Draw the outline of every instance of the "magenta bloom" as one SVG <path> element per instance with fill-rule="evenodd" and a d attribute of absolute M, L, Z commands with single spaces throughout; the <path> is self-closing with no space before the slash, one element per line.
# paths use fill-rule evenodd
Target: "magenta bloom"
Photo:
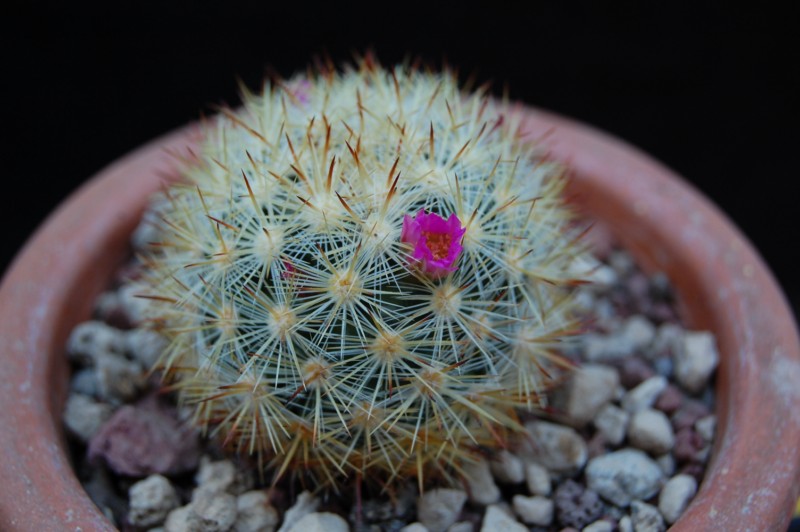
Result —
<path fill-rule="evenodd" d="M 461 223 L 459 219 L 454 213 L 446 220 L 434 213 L 427 214 L 422 210 L 413 218 L 408 215 L 404 216 L 401 238 L 402 242 L 413 245 L 411 257 L 414 261 L 418 262 L 424 272 L 433 278 L 438 278 L 456 270 L 455 264 L 462 250 L 461 241 L 466 229 L 461 227 Z"/>

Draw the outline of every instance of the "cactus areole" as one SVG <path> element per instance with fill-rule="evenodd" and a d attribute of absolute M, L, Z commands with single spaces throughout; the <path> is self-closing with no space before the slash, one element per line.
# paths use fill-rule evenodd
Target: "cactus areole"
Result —
<path fill-rule="evenodd" d="M 196 158 L 181 165 L 182 179 L 153 200 L 150 209 L 158 236 L 143 257 L 146 267 L 141 293 L 150 299 L 150 324 L 171 340 L 157 365 L 184 404 L 193 407 L 195 423 L 231 448 L 257 456 L 274 478 L 299 474 L 330 485 L 355 476 L 387 485 L 404 478 L 457 477 L 459 466 L 479 449 L 500 447 L 519 426 L 518 411 L 541 408 L 549 382 L 569 365 L 558 355 L 565 339 L 576 329 L 571 290 L 586 252 L 576 241 L 573 220 L 562 199 L 563 171 L 526 138 L 513 112 L 483 93 L 463 94 L 452 75 L 401 68 L 386 70 L 369 61 L 344 72 L 325 71 L 266 85 L 261 94 L 244 94 L 242 108 L 223 112 L 207 122 Z"/>

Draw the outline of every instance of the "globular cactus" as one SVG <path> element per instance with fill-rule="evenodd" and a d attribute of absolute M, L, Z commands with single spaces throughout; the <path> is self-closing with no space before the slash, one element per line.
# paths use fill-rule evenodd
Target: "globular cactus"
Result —
<path fill-rule="evenodd" d="M 145 255 L 144 296 L 153 299 L 151 324 L 171 340 L 159 363 L 184 404 L 193 406 L 198 426 L 240 451 L 257 455 L 278 479 L 288 473 L 310 475 L 315 482 L 335 484 L 345 477 L 372 479 L 384 485 L 409 477 L 452 476 L 477 449 L 503 446 L 509 433 L 522 429 L 516 412 L 541 407 L 548 384 L 567 364 L 559 355 L 559 345 L 576 329 L 570 288 L 577 282 L 574 270 L 586 251 L 576 241 L 571 214 L 563 203 L 564 171 L 524 138 L 517 115 L 484 93 L 462 94 L 454 76 L 402 67 L 389 71 L 366 59 L 356 69 L 319 71 L 266 85 L 262 95 L 244 94 L 242 109 L 224 111 L 206 123 L 196 161 L 183 167 L 183 181 L 169 187 L 154 209 L 160 236 Z"/>

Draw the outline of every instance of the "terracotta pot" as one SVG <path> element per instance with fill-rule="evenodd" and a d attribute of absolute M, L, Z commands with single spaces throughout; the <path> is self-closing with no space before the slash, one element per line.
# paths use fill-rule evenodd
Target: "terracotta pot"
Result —
<path fill-rule="evenodd" d="M 696 497 L 673 530 L 786 530 L 800 487 L 800 345 L 791 312 L 767 267 L 737 229 L 714 206 L 672 172 L 630 146 L 592 128 L 537 110 L 523 108 L 531 135 L 542 136 L 554 156 L 569 163 L 574 174 L 571 191 L 589 214 L 605 222 L 644 266 L 665 271 L 674 284 L 691 328 L 712 330 L 717 336 L 721 358 L 717 379 L 717 437 L 706 476 Z M 90 501 L 71 469 L 61 428 L 61 413 L 66 396 L 69 373 L 63 346 L 73 326 L 89 317 L 93 300 L 126 257 L 129 236 L 143 210 L 147 196 L 157 189 L 171 163 L 165 148 L 177 149 L 188 145 L 191 132 L 185 129 L 153 141 L 104 170 L 66 201 L 35 234 L 9 269 L 0 288 L 0 447 L 4 456 L 0 468 L 0 530 L 105 530 L 114 528 Z"/>

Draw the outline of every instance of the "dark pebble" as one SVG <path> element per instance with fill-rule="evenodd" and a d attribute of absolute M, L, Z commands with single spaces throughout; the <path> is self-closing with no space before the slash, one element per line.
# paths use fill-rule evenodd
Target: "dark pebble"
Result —
<path fill-rule="evenodd" d="M 620 383 L 627 389 L 631 389 L 654 375 L 655 373 L 652 367 L 640 357 L 626 357 L 619 366 Z"/>
<path fill-rule="evenodd" d="M 563 527 L 572 527 L 579 530 L 600 518 L 604 511 L 604 506 L 596 492 L 586 488 L 578 482 L 568 479 L 562 483 L 556 488 L 553 499 L 556 511 L 556 517 L 559 524 Z"/>
<path fill-rule="evenodd" d="M 662 411 L 667 414 L 670 415 L 680 408 L 684 400 L 684 394 L 678 387 L 670 383 L 658 397 L 654 405 L 655 408 Z"/>
<path fill-rule="evenodd" d="M 199 442 L 197 431 L 181 423 L 178 419 L 175 409 L 160 404 L 155 397 L 149 397 L 134 405 L 126 405 L 117 410 L 92 438 L 89 443 L 88 456 L 91 463 L 101 460 L 106 462 L 111 470 L 121 475 L 141 477 L 156 473 L 163 474 L 177 474 L 189 471 L 197 467 L 200 455 Z"/>
<path fill-rule="evenodd" d="M 697 454 L 706 444 L 703 438 L 691 427 L 687 427 L 678 430 L 675 436 L 675 442 L 673 450 L 673 455 L 677 463 L 690 462 L 695 461 Z"/>
<path fill-rule="evenodd" d="M 697 420 L 710 414 L 710 410 L 708 406 L 702 402 L 695 400 L 687 399 L 684 403 L 673 415 L 671 420 L 674 431 L 679 431 L 687 427 L 692 427 Z"/>
<path fill-rule="evenodd" d="M 701 463 L 695 462 L 691 462 L 686 464 L 679 469 L 679 473 L 693 476 L 699 485 L 703 478 L 705 469 L 705 465 Z"/>
<path fill-rule="evenodd" d="M 588 460 L 601 455 L 606 454 L 607 451 L 606 446 L 607 442 L 603 434 L 598 431 L 587 441 Z"/>

